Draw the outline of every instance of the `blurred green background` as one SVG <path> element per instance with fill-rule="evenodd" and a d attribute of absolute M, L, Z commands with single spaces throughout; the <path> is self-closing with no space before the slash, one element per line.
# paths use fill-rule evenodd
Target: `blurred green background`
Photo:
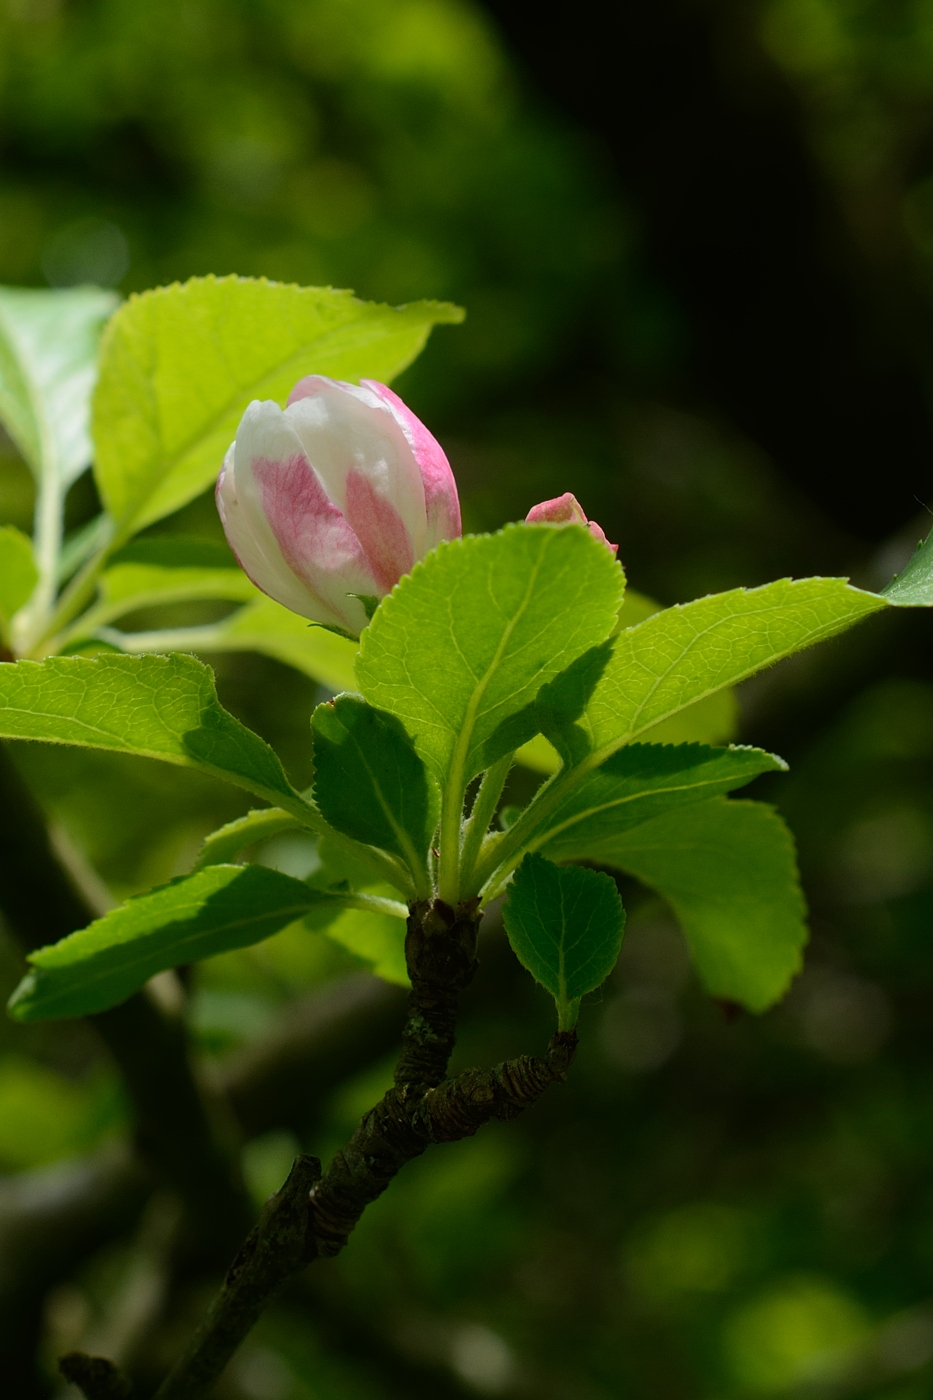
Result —
<path fill-rule="evenodd" d="M 519 5 L 407 0 L 6 0 L 0 6 L 0 282 L 39 286 L 96 282 L 126 293 L 193 274 L 233 272 L 344 286 L 377 300 L 450 297 L 468 308 L 465 326 L 440 330 L 398 387 L 445 444 L 458 477 L 468 529 L 490 529 L 569 488 L 618 544 L 632 584 L 666 604 L 787 574 L 842 572 L 873 588 L 887 581 L 927 527 L 933 463 L 933 4 L 928 0 L 717 0 L 619 6 L 612 37 L 594 5 L 550 22 Z M 571 1079 L 525 1118 L 415 1162 L 365 1218 L 349 1249 L 265 1319 L 224 1380 L 225 1400 L 363 1400 L 480 1395 L 555 1400 L 744 1400 L 769 1396 L 925 1400 L 933 1391 L 933 641 L 928 617 L 893 614 L 759 679 L 740 692 L 744 739 L 781 751 L 792 772 L 756 786 L 787 815 L 798 837 L 814 932 L 805 972 L 776 1011 L 735 1020 L 699 995 L 670 915 L 633 886 L 624 890 L 631 920 L 619 969 L 582 1017 L 582 1049 Z M 101 900 L 120 898 L 188 869 L 205 832 L 244 809 L 235 793 L 196 775 L 117 757 L 20 747 L 16 759 L 44 801 L 63 855 Z M 16 1298 L 15 1212 L 125 1134 L 125 1112 L 111 1068 L 84 1027 L 4 1027 L 0 1044 L 0 1292 Z M 204 1300 L 190 1290 L 179 1318 L 160 1312 L 173 1205 L 157 1195 L 85 1251 L 30 1304 L 41 1324 L 42 1391 L 54 1394 L 53 1357 L 78 1345 L 121 1355 L 145 1377 Z M 215 1078 L 276 1035 L 298 997 L 327 996 L 356 970 L 349 953 L 288 934 L 197 968 L 189 989 L 189 1018 Z M 391 1039 L 374 1037 L 368 1063 L 336 1075 L 306 1114 L 269 1114 L 243 1154 L 257 1201 L 279 1184 L 298 1145 L 327 1154 L 387 1082 Z M 458 1064 L 535 1048 L 549 1032 L 550 1008 L 512 959 L 492 919 L 480 984 L 468 1000 Z M 310 681 L 263 658 L 221 657 L 217 667 L 222 700 L 278 747 L 295 782 L 307 782 Z M 32 505 L 27 469 L 0 443 L 0 513 L 28 529 Z M 207 497 L 156 529 L 218 531 Z M 308 851 L 284 841 L 264 858 L 300 875 Z M 68 503 L 74 528 L 97 508 L 86 477 Z M 4 985 L 21 975 L 12 944 L 1 946 Z"/>

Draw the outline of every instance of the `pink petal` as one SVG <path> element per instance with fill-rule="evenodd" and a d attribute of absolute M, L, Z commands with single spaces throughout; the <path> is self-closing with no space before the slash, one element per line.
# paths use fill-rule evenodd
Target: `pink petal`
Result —
<path fill-rule="evenodd" d="M 456 483 L 446 455 L 438 442 L 400 397 L 385 385 L 373 380 L 362 380 L 361 385 L 379 397 L 385 404 L 401 428 L 414 453 L 423 480 L 427 523 L 426 549 L 430 549 L 442 540 L 458 538 L 462 531 L 460 507 Z"/>
<path fill-rule="evenodd" d="M 345 613 L 350 593 L 379 596 L 382 592 L 359 539 L 341 511 L 331 502 L 315 472 L 303 454 L 297 453 L 285 460 L 253 459 L 252 470 L 259 489 L 262 508 L 285 560 L 294 573 L 333 608 Z"/>
<path fill-rule="evenodd" d="M 292 401 L 284 413 L 332 501 L 345 513 L 349 513 L 349 482 L 351 473 L 367 478 L 373 493 L 395 510 L 412 545 L 412 562 L 426 551 L 426 528 L 425 493 L 421 472 L 413 451 L 400 423 L 382 400 L 368 387 L 341 383 L 322 376 L 308 376 L 292 390 Z M 389 544 L 389 558 L 401 558 L 396 538 Z"/>
<path fill-rule="evenodd" d="M 400 515 L 391 503 L 378 494 L 369 478 L 355 470 L 350 470 L 346 480 L 346 517 L 362 548 L 369 566 L 379 586 L 379 594 L 389 592 L 403 575 L 409 573 L 415 561 L 412 542 Z"/>

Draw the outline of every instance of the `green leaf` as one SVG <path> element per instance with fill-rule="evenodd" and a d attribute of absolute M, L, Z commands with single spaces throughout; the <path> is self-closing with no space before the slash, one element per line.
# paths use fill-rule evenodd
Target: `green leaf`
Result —
<path fill-rule="evenodd" d="M 625 579 L 610 553 L 581 526 L 511 525 L 497 535 L 469 537 L 441 545 L 396 586 L 364 633 L 356 669 L 361 691 L 371 703 L 401 717 L 437 781 L 460 791 L 474 775 L 529 738 L 539 728 L 532 707 L 539 688 L 609 633 L 614 623 Z"/>
<path fill-rule="evenodd" d="M 734 692 L 729 688 L 708 696 L 646 730 L 642 737 L 654 744 L 677 745 L 693 743 L 717 745 L 726 742 L 734 736 L 738 728 L 738 705 Z M 543 734 L 539 734 L 519 748 L 515 756 L 516 760 L 534 771 L 550 774 L 556 772 L 561 764 L 560 753 Z"/>
<path fill-rule="evenodd" d="M 91 395 L 96 375 L 97 347 L 103 323 L 112 314 L 120 299 L 115 294 L 90 287 L 61 290 L 40 290 L 0 287 L 0 420 L 38 479 L 49 472 L 64 490 L 92 460 L 89 428 Z"/>
<path fill-rule="evenodd" d="M 717 745 L 725 743 L 735 737 L 738 729 L 738 706 L 733 691 L 726 689 L 705 698 L 652 727 L 645 736 L 654 744 L 700 743 Z M 542 733 L 522 745 L 516 754 L 517 761 L 537 772 L 554 773 L 561 766 L 560 754 Z M 631 628 L 662 610 L 661 604 L 628 587 L 619 614 L 618 631 Z"/>
<path fill-rule="evenodd" d="M 389 382 L 417 356 L 434 324 L 459 322 L 463 312 L 446 303 L 424 302 L 396 308 L 359 301 L 348 292 L 302 287 L 233 276 L 197 278 L 130 298 L 113 319 L 103 342 L 99 383 L 94 402 L 95 471 L 101 496 L 124 536 L 184 505 L 214 480 L 246 406 L 253 399 L 273 399 L 283 404 L 296 380 L 312 372 L 350 381 L 368 377 Z"/>
<path fill-rule="evenodd" d="M 32 968 L 11 997 L 9 1010 L 16 1019 L 24 1021 L 90 1014 L 121 1002 L 159 971 L 262 941 L 305 914 L 316 903 L 328 903 L 328 896 L 308 888 L 304 883 L 261 866 L 216 865 L 135 898 L 63 940 L 29 955 Z"/>
<path fill-rule="evenodd" d="M 34 560 L 32 540 L 12 525 L 0 527 L 0 634 L 8 645 L 10 641 L 10 624 L 13 617 L 29 599 L 38 579 L 38 572 Z"/>
<path fill-rule="evenodd" d="M 575 762 L 590 754 L 600 759 L 693 704 L 810 645 L 841 632 L 870 613 L 886 607 L 884 598 L 853 588 L 845 580 L 816 578 L 799 581 L 782 580 L 751 591 L 739 589 L 670 608 L 619 634 L 613 643 L 592 651 L 542 694 L 543 724 L 549 737 Z"/>
<path fill-rule="evenodd" d="M 712 996 L 733 1000 L 758 1013 L 782 997 L 794 975 L 800 970 L 807 931 L 792 836 L 780 816 L 764 803 L 721 799 L 671 811 L 592 850 L 592 857 L 631 874 L 656 891 L 670 904 L 682 927 L 701 981 Z"/>
<path fill-rule="evenodd" d="M 560 1030 L 575 1026 L 581 997 L 598 987 L 608 977 L 618 959 L 625 923 L 625 913 L 614 881 L 605 874 L 575 866 L 560 867 L 536 854 L 527 854 L 514 876 L 503 911 L 504 924 L 512 947 L 521 963 L 556 1000 Z"/>
<path fill-rule="evenodd" d="M 902 573 L 894 578 L 880 595 L 892 606 L 933 606 L 933 530 L 924 541 L 920 543 Z"/>
<path fill-rule="evenodd" d="M 786 765 L 778 756 L 750 747 L 732 747 L 719 750 L 698 745 L 666 746 L 647 744 L 630 746 L 614 754 L 570 791 L 562 803 L 546 816 L 541 829 L 526 844 L 556 861 L 587 857 L 615 835 L 653 819 L 666 809 L 704 801 L 741 787 L 763 772 L 786 770 Z"/>
<path fill-rule="evenodd" d="M 316 708 L 312 720 L 315 777 L 314 790 L 318 808 L 331 826 L 358 841 L 387 850 L 405 861 L 423 898 L 429 893 L 428 855 L 439 818 L 439 791 L 398 718 L 374 708 L 359 695 L 345 694 Z"/>
<path fill-rule="evenodd" d="M 194 869 L 199 870 L 213 865 L 232 863 L 242 851 L 256 844 L 286 832 L 301 829 L 301 824 L 293 815 L 275 807 L 252 810 L 243 816 L 226 824 L 205 838 Z"/>
<path fill-rule="evenodd" d="M 655 744 L 699 743 L 713 745 L 725 743 L 734 737 L 738 731 L 739 709 L 734 690 L 727 688 L 706 696 L 647 729 L 643 737 Z"/>
<path fill-rule="evenodd" d="M 303 812 L 305 805 L 289 783 L 272 748 L 225 711 L 217 699 L 213 675 L 208 667 L 188 655 L 130 657 L 106 654 L 94 658 L 58 657 L 41 662 L 24 661 L 0 666 L 0 736 L 86 746 L 130 753 L 194 767 L 236 784 L 276 804 Z"/>

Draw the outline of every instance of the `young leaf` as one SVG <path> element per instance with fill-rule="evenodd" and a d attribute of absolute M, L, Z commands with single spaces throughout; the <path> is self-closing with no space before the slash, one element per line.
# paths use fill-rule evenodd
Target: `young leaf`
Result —
<path fill-rule="evenodd" d="M 619 956 L 626 916 L 614 881 L 605 874 L 575 866 L 559 867 L 538 854 L 527 854 L 514 876 L 502 916 L 511 945 L 521 963 L 556 1000 L 560 1030 L 575 1026 L 581 997 L 599 986 L 611 972 Z"/>
<path fill-rule="evenodd" d="M 461 792 L 471 777 L 526 740 L 538 729 L 532 706 L 540 686 L 605 637 L 614 624 L 625 579 L 610 553 L 581 526 L 511 525 L 497 535 L 470 537 L 441 545 L 398 584 L 363 635 L 357 671 L 361 691 L 371 703 L 402 718 L 417 748 L 439 782 Z"/>
<path fill-rule="evenodd" d="M 539 850 L 555 861 L 586 857 L 616 835 L 652 819 L 669 808 L 705 801 L 743 786 L 763 772 L 786 770 L 786 764 L 775 755 L 750 747 L 732 747 L 719 750 L 698 745 L 665 746 L 644 743 L 618 751 L 571 789 L 564 801 L 546 817 L 541 829 L 526 843 L 528 848 Z"/>
<path fill-rule="evenodd" d="M 399 719 L 372 707 L 360 695 L 344 694 L 317 707 L 312 718 L 316 802 L 324 818 L 337 830 L 365 844 L 376 846 L 403 858 L 424 895 L 428 893 L 428 854 L 439 818 L 439 792 Z"/>
<path fill-rule="evenodd" d="M 124 536 L 180 508 L 214 480 L 246 406 L 252 399 L 273 399 L 283 404 L 297 379 L 312 372 L 350 381 L 368 377 L 388 382 L 417 357 L 434 324 L 459 322 L 463 313 L 448 304 L 425 301 L 397 309 L 360 301 L 347 292 L 230 276 L 197 278 L 130 298 L 113 320 L 102 346 L 100 379 L 94 402 L 95 471 L 101 496 Z"/>
<path fill-rule="evenodd" d="M 13 616 L 30 598 L 38 578 L 31 539 L 14 527 L 9 525 L 0 527 L 0 635 L 9 645 L 10 639 L 9 627 Z"/>
<path fill-rule="evenodd" d="M 241 852 L 251 846 L 286 832 L 302 829 L 301 824 L 293 815 L 275 807 L 255 809 L 223 826 L 205 838 L 195 866 L 195 871 L 214 865 L 232 863 Z"/>
<path fill-rule="evenodd" d="M 587 755 L 605 756 L 693 704 L 802 649 L 842 631 L 869 614 L 887 606 L 883 598 L 852 587 L 845 580 L 816 578 L 799 581 L 783 580 L 749 591 L 738 589 L 665 610 L 632 629 L 621 632 L 611 645 L 596 649 L 556 681 L 541 698 L 543 726 L 560 749 L 575 763 Z"/>
<path fill-rule="evenodd" d="M 96 376 L 97 347 L 103 324 L 120 301 L 114 293 L 86 287 L 62 290 L 40 290 L 0 287 L 0 420 L 37 477 L 52 475 L 63 492 L 91 461 L 89 427 L 91 394 Z"/>
<path fill-rule="evenodd" d="M 108 654 L 93 658 L 57 657 L 41 662 L 24 661 L 0 666 L 0 737 L 30 739 L 122 751 L 197 768 L 243 787 L 274 803 L 312 815 L 288 781 L 274 752 L 264 741 L 228 714 L 218 702 L 212 671 L 192 657 L 183 655 L 130 657 Z"/>
<path fill-rule="evenodd" d="M 56 944 L 34 952 L 29 958 L 32 968 L 15 991 L 8 1006 L 13 1017 L 23 1021 L 89 1014 L 119 1003 L 159 971 L 261 941 L 307 913 L 316 903 L 334 906 L 334 897 L 310 889 L 304 883 L 261 866 L 215 865 L 133 899 Z"/>
<path fill-rule="evenodd" d="M 669 812 L 594 849 L 590 856 L 627 872 L 658 892 L 671 906 L 682 927 L 701 980 L 711 995 L 735 1001 L 758 1013 L 779 999 L 802 964 L 802 950 L 806 941 L 805 906 L 799 883 L 793 838 L 777 812 L 763 803 L 720 799 Z"/>

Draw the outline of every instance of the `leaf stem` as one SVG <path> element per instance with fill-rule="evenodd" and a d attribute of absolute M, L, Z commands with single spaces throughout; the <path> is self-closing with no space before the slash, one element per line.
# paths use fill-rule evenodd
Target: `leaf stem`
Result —
<path fill-rule="evenodd" d="M 473 893 L 471 886 L 474 871 L 484 838 L 493 818 L 515 755 L 510 752 L 488 769 L 484 775 L 475 799 L 470 816 L 464 825 L 460 860 L 461 870 L 461 883 L 464 893 Z"/>
<path fill-rule="evenodd" d="M 54 604 L 57 584 L 59 558 L 63 535 L 63 501 L 61 487 L 53 468 L 49 467 L 42 471 L 36 502 L 34 536 L 34 552 L 39 578 L 29 606 L 27 636 L 34 634 L 42 628 Z"/>
<path fill-rule="evenodd" d="M 448 774 L 448 781 L 443 790 L 438 867 L 438 891 L 441 899 L 452 907 L 459 903 L 460 891 L 460 844 L 463 798 L 463 791 L 459 782 L 451 782 Z"/>
<path fill-rule="evenodd" d="M 61 595 L 44 628 L 32 642 L 32 651 L 38 655 L 47 655 L 58 649 L 55 644 L 59 634 L 84 608 L 93 598 L 98 579 L 110 555 L 125 539 L 126 535 L 112 535 L 76 574 Z"/>

